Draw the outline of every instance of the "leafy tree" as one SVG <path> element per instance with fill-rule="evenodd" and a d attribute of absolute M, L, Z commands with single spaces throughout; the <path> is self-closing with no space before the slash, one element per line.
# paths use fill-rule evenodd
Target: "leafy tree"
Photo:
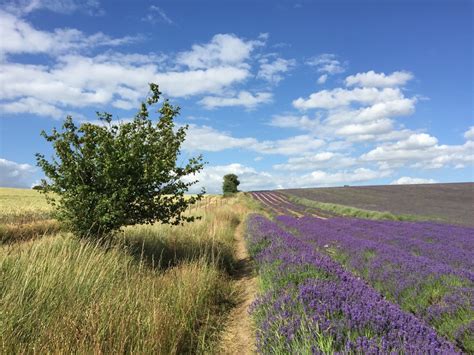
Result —
<path fill-rule="evenodd" d="M 240 183 L 239 179 L 238 181 L 238 176 L 234 174 L 228 174 L 223 177 L 223 191 L 224 195 L 230 194 L 238 192 L 238 188 L 237 188 Z"/>
<path fill-rule="evenodd" d="M 138 224 L 150 224 L 159 221 L 163 223 L 175 225 L 194 220 L 194 217 L 182 215 L 187 207 L 201 199 L 204 190 L 196 196 L 190 197 L 184 196 L 190 186 L 198 182 L 188 178 L 182 179 L 199 171 L 203 168 L 202 156 L 192 158 L 182 167 L 178 166 L 181 145 L 185 139 L 187 126 L 176 128 L 173 120 L 179 113 L 179 107 L 171 105 L 166 99 L 158 110 L 159 118 L 155 124 L 149 117 L 149 107 L 158 103 L 161 94 L 157 84 L 150 84 L 151 95 L 142 103 L 139 111 L 130 123 L 112 124 L 112 115 L 108 113 L 96 113 L 103 124 L 84 123 L 77 127 L 70 116 L 67 117 L 60 132 L 54 128 L 50 135 L 43 131 L 41 135 L 54 146 L 55 154 L 50 162 L 41 154 L 36 154 L 38 166 L 42 168 L 48 180 L 42 180 L 42 188 L 48 199 L 56 208 L 57 218 L 66 224 L 75 235 L 84 238 L 101 238 L 108 237 L 124 226 Z"/>

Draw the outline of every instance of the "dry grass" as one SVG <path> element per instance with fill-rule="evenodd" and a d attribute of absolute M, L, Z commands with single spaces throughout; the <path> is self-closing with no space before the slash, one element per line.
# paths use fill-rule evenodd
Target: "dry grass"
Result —
<path fill-rule="evenodd" d="M 228 311 L 236 303 L 236 294 L 227 271 L 234 267 L 234 251 L 233 236 L 236 227 L 248 211 L 240 197 L 220 200 L 214 196 L 213 201 L 201 202 L 201 206 L 190 211 L 203 217 L 200 221 L 177 227 L 162 225 L 128 227 L 109 249 L 89 242 L 80 241 L 65 232 L 20 243 L 7 244 L 0 247 L 0 353 L 70 353 L 183 353 L 211 353 L 219 337 L 219 331 Z"/>

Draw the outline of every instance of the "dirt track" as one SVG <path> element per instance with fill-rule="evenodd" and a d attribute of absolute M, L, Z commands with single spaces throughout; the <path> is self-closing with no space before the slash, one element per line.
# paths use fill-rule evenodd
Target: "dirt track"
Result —
<path fill-rule="evenodd" d="M 244 239 L 244 230 L 245 222 L 241 222 L 237 228 L 235 234 L 236 256 L 237 264 L 232 276 L 235 280 L 235 286 L 238 293 L 239 303 L 231 312 L 224 328 L 218 351 L 219 354 L 255 354 L 256 350 L 255 345 L 255 330 L 250 316 L 248 313 L 248 309 L 255 297 L 257 288 L 257 283 L 252 261 L 247 251 Z"/>

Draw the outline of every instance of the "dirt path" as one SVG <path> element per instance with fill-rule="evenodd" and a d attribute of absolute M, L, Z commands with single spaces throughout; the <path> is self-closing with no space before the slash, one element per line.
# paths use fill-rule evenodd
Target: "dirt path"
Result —
<path fill-rule="evenodd" d="M 239 303 L 231 312 L 223 330 L 221 341 L 219 347 L 219 354 L 255 354 L 255 331 L 249 314 L 248 309 L 255 297 L 257 288 L 256 276 L 253 269 L 252 263 L 245 245 L 244 236 L 243 238 L 245 223 L 243 221 L 237 228 L 235 234 L 236 256 L 237 264 L 234 272 L 232 276 L 235 281 L 236 288 L 239 293 Z"/>

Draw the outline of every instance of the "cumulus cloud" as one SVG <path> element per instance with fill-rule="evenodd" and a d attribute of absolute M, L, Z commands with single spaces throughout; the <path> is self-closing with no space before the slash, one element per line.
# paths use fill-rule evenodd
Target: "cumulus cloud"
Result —
<path fill-rule="evenodd" d="M 471 126 L 464 134 L 465 139 L 468 140 L 474 140 L 474 126 Z"/>
<path fill-rule="evenodd" d="M 222 179 L 225 174 L 233 173 L 238 175 L 240 181 L 239 190 L 246 191 L 269 189 L 296 188 L 339 185 L 350 183 L 363 183 L 371 180 L 388 176 L 391 173 L 387 171 L 377 171 L 369 169 L 361 168 L 353 170 L 344 170 L 330 173 L 326 171 L 318 170 L 302 175 L 274 174 L 263 171 L 257 171 L 256 169 L 237 163 L 233 163 L 227 165 L 209 166 L 203 169 L 203 171 L 187 179 L 196 179 L 200 182 L 192 187 L 192 192 L 198 192 L 203 186 L 208 193 L 221 193 Z"/>
<path fill-rule="evenodd" d="M 218 34 L 213 36 L 210 42 L 205 44 L 194 44 L 191 50 L 180 53 L 176 59 L 177 63 L 188 67 L 191 69 L 204 69 L 221 66 L 233 66 L 246 67 L 245 62 L 249 57 L 253 49 L 264 44 L 263 40 L 254 40 L 246 41 L 233 34 Z"/>
<path fill-rule="evenodd" d="M 41 101 L 35 98 L 29 97 L 27 98 L 22 98 L 18 100 L 7 103 L 0 103 L 0 111 L 6 113 L 11 113 L 15 114 L 22 113 L 29 113 L 41 116 L 57 118 L 58 119 L 64 116 L 64 112 L 55 106 Z"/>
<path fill-rule="evenodd" d="M 212 109 L 220 107 L 231 107 L 240 106 L 244 107 L 248 109 L 252 109 L 259 105 L 271 102 L 273 97 L 272 93 L 266 92 L 259 92 L 254 95 L 247 91 L 240 91 L 237 95 L 233 97 L 211 96 L 207 96 L 198 102 L 208 109 Z"/>
<path fill-rule="evenodd" d="M 239 190 L 248 191 L 270 188 L 274 188 L 279 187 L 273 182 L 271 174 L 264 172 L 259 172 L 253 168 L 236 163 L 226 165 L 210 166 L 205 167 L 202 171 L 193 176 L 188 178 L 189 180 L 196 179 L 200 182 L 191 188 L 190 192 L 199 192 L 203 186 L 207 193 L 222 193 L 222 183 L 224 175 L 232 173 L 236 174 L 241 182 L 239 186 Z"/>
<path fill-rule="evenodd" d="M 440 168 L 450 166 L 457 168 L 461 168 L 465 166 L 474 164 L 474 156 L 472 152 L 474 148 L 474 141 L 468 141 L 461 145 L 442 145 L 438 144 L 438 140 L 434 137 L 424 133 L 419 134 L 414 133 L 402 141 L 390 142 L 380 145 L 361 156 L 361 160 L 365 161 L 378 162 L 380 166 L 389 167 L 396 167 L 409 166 L 413 168 L 423 168 L 427 169 Z"/>
<path fill-rule="evenodd" d="M 232 34 L 220 34 L 213 37 L 209 43 L 194 45 L 190 51 L 181 52 L 171 57 L 154 53 L 145 54 L 131 53 L 126 54 L 114 51 L 107 51 L 95 56 L 84 55 L 81 51 L 99 46 L 114 47 L 130 42 L 130 38 L 112 38 L 100 33 L 92 36 L 87 36 L 75 29 L 56 30 L 51 32 L 37 30 L 22 19 L 8 13 L 0 12 L 0 23 L 5 39 L 0 42 L 0 49 L 5 57 L 0 62 L 0 80 L 3 84 L 0 88 L 0 110 L 5 113 L 30 113 L 57 118 L 74 109 L 90 106 L 99 107 L 109 105 L 126 110 L 137 107 L 145 95 L 150 81 L 157 82 L 164 93 L 171 97 L 187 97 L 197 95 L 213 95 L 203 101 L 208 107 L 233 106 L 241 106 L 251 108 L 271 100 L 271 93 L 261 92 L 254 95 L 242 90 L 235 98 L 221 97 L 229 88 L 247 79 L 250 75 L 249 65 L 246 61 L 253 49 L 264 44 L 265 36 L 260 36 L 255 40 L 246 41 Z M 8 61 L 8 55 L 18 53 L 48 53 L 54 55 L 54 62 L 47 65 L 13 63 Z M 68 55 L 58 55 L 67 51 Z"/>
<path fill-rule="evenodd" d="M 437 183 L 437 181 L 433 179 L 418 178 L 403 176 L 405 177 L 399 177 L 401 178 L 395 180 L 390 183 L 392 185 L 397 185 L 416 184 L 424 184 Z"/>
<path fill-rule="evenodd" d="M 28 164 L 23 164 L 1 158 L 0 159 L 0 186 L 5 187 L 9 187 L 24 188 L 31 187 L 33 180 L 33 176 L 36 170 L 36 168 Z"/>
<path fill-rule="evenodd" d="M 325 169 L 338 169 L 351 167 L 357 164 L 357 159 L 344 154 L 328 151 L 324 151 L 313 154 L 308 154 L 303 156 L 293 157 L 289 158 L 287 162 L 283 164 L 276 164 L 272 167 L 276 170 L 289 171 L 303 171 Z"/>
<path fill-rule="evenodd" d="M 248 137 L 241 137 L 243 138 L 234 137 L 229 133 L 220 131 L 210 127 L 190 124 L 186 139 L 183 145 L 184 149 L 190 151 L 211 151 L 215 152 L 230 149 L 243 149 L 255 152 L 259 154 L 267 154 L 284 155 L 288 156 L 301 154 L 307 152 L 313 152 L 324 145 L 324 141 L 309 135 L 300 135 L 278 140 L 266 140 L 260 141 L 254 138 Z"/>
<path fill-rule="evenodd" d="M 321 109 L 332 109 L 349 105 L 353 103 L 360 104 L 372 104 L 399 99 L 404 96 L 399 89 L 387 88 L 380 90 L 376 88 L 357 88 L 349 90 L 341 88 L 337 88 L 332 90 L 324 90 L 311 94 L 307 99 L 301 98 L 301 97 L 293 101 L 293 106 L 298 109 L 303 110 L 320 108 Z"/>
<path fill-rule="evenodd" d="M 257 78 L 263 79 L 267 81 L 275 84 L 279 82 L 283 79 L 283 74 L 287 72 L 292 69 L 296 65 L 296 61 L 293 59 L 288 59 L 278 58 L 270 62 L 267 57 L 260 60 L 260 68 L 257 75 Z"/>
<path fill-rule="evenodd" d="M 183 145 L 183 149 L 190 151 L 209 151 L 213 152 L 222 151 L 228 149 L 243 148 L 252 147 L 258 144 L 258 141 L 254 138 L 247 137 L 241 138 L 234 137 L 229 133 L 220 131 L 208 126 L 199 126 L 191 123 L 187 132 L 186 139 Z"/>
<path fill-rule="evenodd" d="M 347 86 L 374 87 L 396 87 L 405 85 L 409 80 L 413 79 L 413 74 L 409 72 L 403 71 L 396 71 L 391 74 L 387 75 L 384 73 L 377 73 L 372 70 L 364 73 L 358 73 L 354 75 L 349 76 L 344 80 Z"/>
<path fill-rule="evenodd" d="M 389 176 L 392 172 L 388 170 L 379 170 L 379 171 L 366 168 L 358 168 L 354 170 L 345 170 L 337 172 L 331 172 L 319 170 L 301 176 L 301 180 L 292 182 L 295 186 L 300 187 L 323 186 L 330 186 L 351 183 L 360 183 Z"/>
<path fill-rule="evenodd" d="M 315 151 L 323 146 L 325 142 L 321 139 L 318 139 L 311 135 L 300 135 L 294 136 L 288 138 L 271 141 L 267 140 L 260 142 L 253 148 L 256 152 L 264 154 L 293 155 L 298 155 L 307 152 Z"/>
<path fill-rule="evenodd" d="M 141 37 L 129 36 L 118 38 L 114 38 L 99 32 L 92 35 L 87 35 L 77 29 L 67 28 L 57 29 L 52 32 L 37 30 L 26 21 L 10 13 L 0 10 L 0 32 L 2 36 L 0 43 L 0 58 L 4 57 L 9 54 L 33 53 L 42 53 L 50 55 L 58 55 L 64 53 L 88 49 L 96 47 L 109 47 L 118 46 L 136 41 Z"/>
<path fill-rule="evenodd" d="M 310 130 L 326 136 L 332 139 L 342 139 L 352 142 L 362 142 L 385 141 L 404 138 L 412 132 L 405 129 L 395 121 L 395 117 L 408 116 L 414 113 L 417 97 L 406 97 L 401 88 L 397 87 L 366 87 L 344 88 L 339 87 L 329 90 L 321 90 L 311 94 L 307 98 L 299 97 L 293 101 L 293 106 L 301 111 L 318 110 L 315 118 L 311 118 L 305 115 L 301 117 L 273 118 L 271 124 L 275 126 L 286 126 Z"/>

